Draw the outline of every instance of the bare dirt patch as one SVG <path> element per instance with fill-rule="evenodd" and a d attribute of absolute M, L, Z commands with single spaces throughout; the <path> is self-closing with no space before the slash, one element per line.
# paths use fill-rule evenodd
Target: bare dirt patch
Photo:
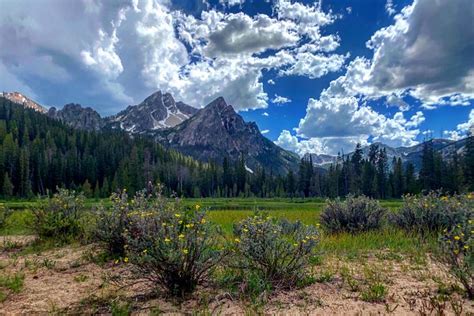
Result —
<path fill-rule="evenodd" d="M 264 303 L 258 304 L 240 301 L 235 295 L 207 286 L 203 286 L 187 300 L 178 301 L 154 290 L 151 284 L 142 280 L 132 280 L 130 265 L 107 262 L 101 265 L 92 262 L 89 257 L 97 251 L 97 245 L 87 246 L 69 246 L 55 249 L 36 254 L 19 255 L 11 252 L 3 252 L 0 259 L 1 264 L 0 274 L 24 273 L 25 277 L 22 292 L 9 295 L 4 302 L 0 304 L 0 314 L 9 315 L 58 312 L 73 313 L 110 313 L 112 309 L 126 310 L 138 315 L 154 313 L 173 314 L 188 314 L 194 312 L 209 313 L 215 315 L 238 315 L 260 313 L 272 315 L 336 315 L 377 314 L 416 315 L 423 311 L 436 313 L 433 298 L 437 296 L 441 284 L 449 285 L 454 282 L 445 271 L 428 259 L 422 266 L 403 260 L 384 260 L 372 257 L 359 261 L 344 262 L 337 258 L 327 259 L 322 266 L 315 266 L 307 272 L 319 275 L 330 268 L 332 277 L 300 289 L 275 293 L 268 296 Z M 463 299 L 458 295 L 449 293 L 450 300 L 440 304 L 444 304 L 443 310 L 447 314 L 454 314 L 452 303 L 461 306 L 464 314 L 474 313 L 474 302 Z M 382 300 L 378 302 L 368 302 L 363 300 L 363 290 L 380 279 L 387 291 Z M 18 237 L 15 241 L 29 243 L 31 239 Z M 357 286 L 351 287 L 347 270 Z"/>

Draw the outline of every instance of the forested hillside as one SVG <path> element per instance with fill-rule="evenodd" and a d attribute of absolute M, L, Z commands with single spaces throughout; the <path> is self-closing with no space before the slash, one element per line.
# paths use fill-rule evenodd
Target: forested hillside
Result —
<path fill-rule="evenodd" d="M 270 197 L 329 197 L 344 196 L 350 193 L 382 198 L 397 198 L 406 193 L 417 193 L 423 190 L 441 189 L 451 192 L 474 190 L 474 139 L 471 135 L 461 156 L 454 151 L 448 160 L 435 150 L 430 141 L 424 144 L 421 171 L 417 174 L 412 164 L 403 165 L 400 159 L 396 159 L 389 165 L 385 150 L 373 145 L 367 158 L 363 158 L 360 145 L 350 157 L 340 158 L 327 171 L 313 166 L 311 159 L 301 159 L 298 173 L 290 172 L 286 175 L 278 175 L 261 167 L 249 173 L 242 157 L 232 160 L 226 156 L 220 164 L 212 162 L 203 163 L 163 147 L 152 139 L 138 135 L 132 136 L 120 130 L 85 131 L 73 128 L 42 114 L 0 97 L 0 194 L 4 197 L 29 197 L 54 191 L 59 187 L 81 190 L 89 197 L 107 197 L 111 192 L 125 187 L 132 193 L 145 187 L 150 182 L 164 184 L 168 194 L 174 192 L 181 196 L 196 197 L 224 197 L 247 196 Z"/>

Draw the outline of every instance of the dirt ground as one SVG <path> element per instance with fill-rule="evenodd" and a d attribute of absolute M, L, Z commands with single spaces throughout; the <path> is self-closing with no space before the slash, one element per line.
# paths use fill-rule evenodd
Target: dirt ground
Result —
<path fill-rule="evenodd" d="M 387 260 L 370 256 L 360 261 L 342 262 L 336 258 L 328 260 L 322 265 L 312 267 L 310 273 L 317 275 L 330 270 L 330 276 L 326 280 L 314 283 L 304 288 L 274 293 L 265 298 L 264 304 L 246 302 L 223 290 L 217 290 L 205 285 L 201 287 L 186 301 L 176 301 L 152 290 L 152 286 L 144 280 L 132 280 L 129 265 L 110 262 L 103 264 L 94 263 L 93 256 L 97 251 L 97 245 L 63 247 L 38 253 L 20 254 L 20 249 L 35 239 L 31 236 L 18 236 L 0 238 L 0 275 L 10 275 L 21 272 L 25 276 L 23 289 L 18 293 L 10 293 L 0 305 L 0 315 L 22 315 L 55 313 L 78 314 L 86 313 L 109 314 L 113 308 L 119 308 L 127 302 L 132 305 L 132 314 L 140 315 L 157 314 L 173 314 L 250 315 L 254 314 L 279 315 L 366 315 L 384 314 L 405 315 L 435 314 L 441 310 L 446 314 L 455 314 L 453 307 L 458 311 L 461 307 L 463 315 L 474 315 L 474 302 L 462 298 L 457 294 L 449 294 L 450 299 L 444 302 L 434 299 L 439 291 L 440 284 L 449 284 L 453 282 L 445 271 L 428 259 L 422 266 L 402 260 Z M 382 280 L 389 291 L 382 302 L 372 303 L 362 300 L 361 290 L 356 290 L 348 284 L 347 271 L 351 271 L 351 277 L 362 285 L 364 276 Z"/>

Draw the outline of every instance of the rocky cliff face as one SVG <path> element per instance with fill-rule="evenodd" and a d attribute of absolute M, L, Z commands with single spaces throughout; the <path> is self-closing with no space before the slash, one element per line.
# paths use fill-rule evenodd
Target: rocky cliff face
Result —
<path fill-rule="evenodd" d="M 24 95 L 18 92 L 2 92 L 0 96 L 1 96 L 15 103 L 20 104 L 27 108 L 29 108 L 41 113 L 46 113 L 47 109 L 42 106 Z"/>
<path fill-rule="evenodd" d="M 145 99 L 142 103 L 133 106 L 129 106 L 124 110 L 113 116 L 107 118 L 107 124 L 114 128 L 120 128 L 132 133 L 142 133 L 154 130 L 172 127 L 177 125 L 188 119 L 198 110 L 184 103 L 175 101 L 171 94 L 158 91 Z"/>
<path fill-rule="evenodd" d="M 244 155 L 248 168 L 253 169 L 260 167 L 264 167 L 268 170 L 272 169 L 276 173 L 284 173 L 297 167 L 298 157 L 294 154 L 284 150 L 263 136 L 254 122 L 248 123 L 244 121 L 242 117 L 235 112 L 232 106 L 227 104 L 221 96 L 199 111 L 189 119 L 174 127 L 157 131 L 153 133 L 156 140 L 183 153 L 202 161 L 221 161 L 225 157 L 232 159 L 239 159 L 241 155 Z"/>
<path fill-rule="evenodd" d="M 70 126 L 74 128 L 92 131 L 97 131 L 101 129 L 105 126 L 105 122 L 101 117 L 96 111 L 89 107 L 85 108 L 78 104 L 66 104 L 61 110 L 57 110 L 55 107 L 50 108 L 47 114 L 52 118 L 60 120 Z"/>

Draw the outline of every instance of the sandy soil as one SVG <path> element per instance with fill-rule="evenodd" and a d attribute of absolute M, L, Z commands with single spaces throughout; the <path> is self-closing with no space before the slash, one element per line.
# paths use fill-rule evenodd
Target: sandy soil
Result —
<path fill-rule="evenodd" d="M 110 313 L 110 305 L 119 305 L 126 301 L 133 302 L 133 314 L 144 315 L 153 313 L 178 314 L 205 313 L 215 315 L 239 315 L 260 313 L 270 315 L 373 315 L 377 314 L 418 315 L 423 311 L 430 312 L 429 297 L 434 297 L 439 286 L 434 280 L 448 283 L 452 281 L 445 271 L 429 260 L 422 268 L 404 260 L 383 260 L 372 257 L 367 258 L 361 262 L 341 262 L 335 258 L 326 262 L 323 266 L 315 266 L 308 272 L 317 275 L 329 269 L 334 273 L 331 280 L 291 291 L 279 292 L 268 297 L 265 304 L 257 305 L 242 301 L 228 293 L 204 285 L 191 297 L 183 302 L 176 301 L 153 291 L 152 286 L 143 280 L 131 280 L 130 265 L 109 263 L 101 266 L 91 262 L 90 257 L 97 249 L 96 245 L 76 247 L 67 247 L 51 250 L 38 254 L 18 255 L 17 248 L 0 251 L 0 275 L 19 272 L 25 275 L 24 287 L 20 293 L 10 293 L 6 300 L 0 304 L 0 315 L 22 315 L 62 312 L 67 314 L 88 313 Z M 342 273 L 343 268 L 350 270 L 354 278 L 362 287 L 368 271 L 372 271 L 372 277 L 381 279 L 388 289 L 385 301 L 378 303 L 369 303 L 361 300 L 361 291 L 352 291 Z M 457 294 L 453 294 L 450 299 L 463 308 L 463 314 L 474 314 L 474 302 L 460 298 Z M 30 236 L 10 237 L 9 241 L 24 245 L 35 239 Z M 447 302 L 443 311 L 447 314 L 454 314 L 451 303 Z M 437 313 L 432 309 L 431 314 Z"/>

